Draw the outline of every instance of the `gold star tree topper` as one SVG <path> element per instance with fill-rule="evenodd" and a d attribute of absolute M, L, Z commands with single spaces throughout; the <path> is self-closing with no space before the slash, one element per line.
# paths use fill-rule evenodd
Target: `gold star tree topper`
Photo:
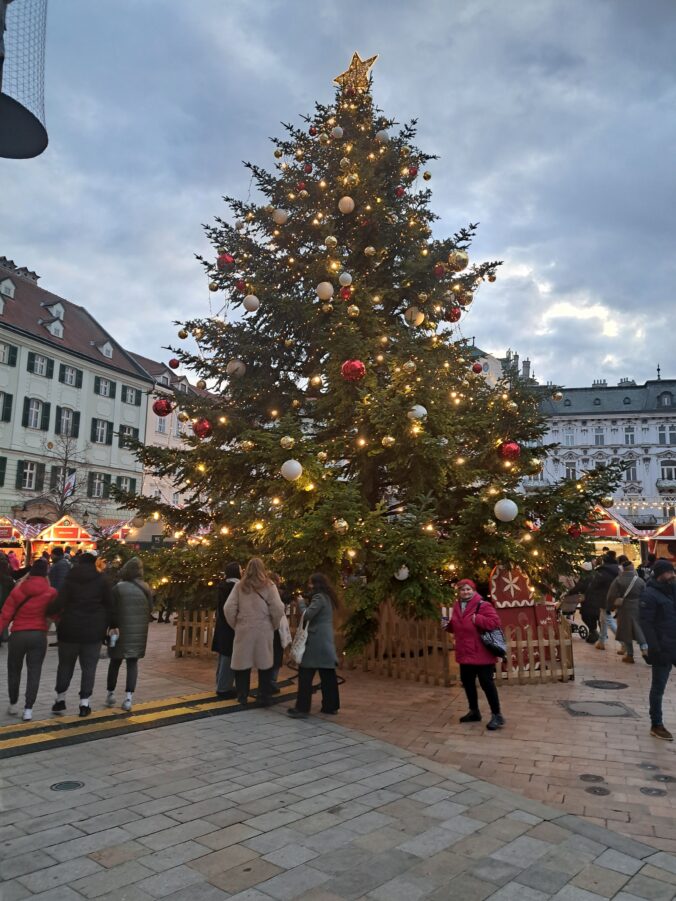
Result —
<path fill-rule="evenodd" d="M 363 93 L 367 91 L 369 86 L 369 73 L 378 58 L 377 54 L 363 61 L 358 52 L 354 52 L 350 64 L 347 70 L 333 80 L 341 87 L 343 91 L 350 89 L 351 91 Z"/>

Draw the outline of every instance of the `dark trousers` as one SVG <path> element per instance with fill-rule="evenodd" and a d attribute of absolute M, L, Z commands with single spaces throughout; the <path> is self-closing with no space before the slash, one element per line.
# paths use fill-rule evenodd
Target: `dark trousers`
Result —
<path fill-rule="evenodd" d="M 10 704 L 14 705 L 18 702 L 21 676 L 25 657 L 27 670 L 27 677 L 25 699 L 25 707 L 31 710 L 35 702 L 39 687 L 43 662 L 47 648 L 47 637 L 45 631 L 31 630 L 12 632 L 8 642 L 8 658 L 7 662 L 8 678 L 8 691 Z"/>
<path fill-rule="evenodd" d="M 224 693 L 232 691 L 235 681 L 235 674 L 230 665 L 232 656 L 228 655 L 219 654 L 217 667 L 216 680 L 216 689 L 217 693 Z"/>
<path fill-rule="evenodd" d="M 242 703 L 249 698 L 251 669 L 234 671 L 235 683 L 238 700 Z M 272 668 L 264 670 L 258 670 L 259 694 L 259 700 L 265 703 L 269 702 L 272 692 L 271 682 Z"/>
<path fill-rule="evenodd" d="M 586 602 L 583 602 L 581 606 L 580 613 L 583 622 L 589 630 L 590 634 L 588 640 L 596 641 L 598 637 L 599 623 L 599 612 L 597 609 Z"/>
<path fill-rule="evenodd" d="M 79 644 L 59 641 L 58 646 L 58 664 L 55 691 L 59 694 L 67 692 L 74 673 L 75 663 L 79 662 L 81 670 L 80 699 L 89 699 L 93 693 L 95 678 L 102 642 L 88 643 Z"/>
<path fill-rule="evenodd" d="M 126 659 L 126 692 L 134 693 L 137 684 L 138 674 L 138 658 L 110 658 L 107 679 L 107 692 L 113 692 L 116 688 L 118 676 L 123 660 Z"/>
<path fill-rule="evenodd" d="M 671 664 L 659 664 L 652 666 L 652 673 L 651 686 L 649 696 L 649 711 L 652 726 L 663 726 L 662 700 L 670 674 L 672 666 Z"/>
<path fill-rule="evenodd" d="M 322 702 L 321 711 L 327 713 L 337 712 L 340 708 L 340 703 L 337 677 L 335 668 L 319 668 L 319 672 L 321 684 Z M 316 669 L 301 666 L 298 670 L 298 690 L 296 704 L 296 709 L 304 713 L 309 713 L 311 708 L 312 684 Z"/>
<path fill-rule="evenodd" d="M 495 665 L 482 665 L 460 664 L 460 677 L 467 699 L 470 711 L 478 712 L 478 695 L 476 685 L 477 678 L 489 704 L 490 709 L 493 714 L 500 714 L 500 703 L 497 688 L 494 681 Z"/>

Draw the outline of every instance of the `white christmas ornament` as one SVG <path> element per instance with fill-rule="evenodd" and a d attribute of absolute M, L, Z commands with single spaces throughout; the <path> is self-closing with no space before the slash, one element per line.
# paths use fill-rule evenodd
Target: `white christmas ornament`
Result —
<path fill-rule="evenodd" d="M 412 327 L 418 327 L 425 321 L 425 314 L 416 306 L 411 306 L 405 311 L 404 316 L 408 325 Z"/>
<path fill-rule="evenodd" d="M 338 203 L 338 207 L 340 212 L 344 214 L 349 214 L 353 212 L 355 208 L 355 204 L 353 199 L 349 196 L 346 195 L 341 198 Z"/>
<path fill-rule="evenodd" d="M 272 213 L 272 218 L 275 224 L 280 225 L 284 225 L 288 221 L 289 215 L 288 211 L 281 209 L 275 209 Z"/>
<path fill-rule="evenodd" d="M 334 293 L 334 288 L 332 283 L 324 281 L 319 283 L 316 288 L 316 293 L 319 299 L 323 301 L 327 301 L 331 299 Z"/>
<path fill-rule="evenodd" d="M 376 133 L 376 139 L 379 143 L 384 144 L 389 142 L 390 136 L 387 130 L 383 129 Z"/>
<path fill-rule="evenodd" d="M 510 499 L 506 498 L 502 498 L 494 505 L 494 514 L 497 519 L 502 522 L 510 522 L 514 520 L 518 514 L 518 507 L 516 503 Z"/>
<path fill-rule="evenodd" d="M 341 139 L 344 133 L 343 128 L 339 126 L 335 126 L 331 132 L 331 136 L 336 139 Z"/>
<path fill-rule="evenodd" d="M 260 306 L 260 301 L 255 295 L 251 294 L 244 297 L 243 304 L 244 308 L 249 312 L 254 312 L 258 310 Z"/>
<path fill-rule="evenodd" d="M 410 574 L 408 567 L 406 565 L 402 565 L 394 574 L 395 578 L 400 581 L 404 581 L 408 579 Z"/>
<path fill-rule="evenodd" d="M 408 411 L 407 415 L 410 420 L 420 420 L 424 419 L 427 415 L 427 410 L 424 406 L 420 405 L 415 405 Z"/>
<path fill-rule="evenodd" d="M 342 272 L 339 277 L 339 281 L 340 285 L 345 287 L 351 285 L 353 279 L 351 274 L 347 272 Z"/>
<path fill-rule="evenodd" d="M 238 378 L 243 377 L 246 372 L 246 366 L 244 362 L 238 359 L 231 359 L 226 366 L 226 374 L 231 377 Z"/>
<path fill-rule="evenodd" d="M 287 481 L 295 481 L 302 475 L 303 469 L 301 464 L 297 460 L 291 459 L 284 462 L 281 468 L 281 474 Z"/>

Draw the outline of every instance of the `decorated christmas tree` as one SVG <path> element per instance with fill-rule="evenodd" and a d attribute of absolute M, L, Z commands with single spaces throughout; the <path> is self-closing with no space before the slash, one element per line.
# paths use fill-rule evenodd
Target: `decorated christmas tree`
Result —
<path fill-rule="evenodd" d="M 546 449 L 539 446 L 544 430 L 537 389 L 510 376 L 492 385 L 461 335 L 463 318 L 472 303 L 490 312 L 490 283 L 496 280 L 499 261 L 477 262 L 469 251 L 477 227 L 471 223 L 448 238 L 433 237 L 429 165 L 433 158 L 415 146 L 415 122 L 400 127 L 374 106 L 369 73 L 376 57 L 362 61 L 356 53 L 347 71 L 338 77 L 334 103 L 317 106 L 300 127 L 285 125 L 285 137 L 273 140 L 274 172 L 249 163 L 259 200 L 225 199 L 231 213 L 206 229 L 214 250 L 213 259 L 202 259 L 211 292 L 211 311 L 179 324 L 183 341 L 168 364 L 194 373 L 202 396 L 175 395 L 188 436 L 185 450 L 137 447 L 145 466 L 174 482 L 186 502 L 179 508 L 141 497 L 126 497 L 128 508 L 161 515 L 178 541 L 173 566 L 202 574 L 207 585 L 229 557 L 260 554 L 289 580 L 303 582 L 317 568 L 339 580 L 349 574 L 347 644 L 355 650 L 372 636 L 381 602 L 390 597 L 405 616 L 436 616 L 455 574 L 485 578 L 494 563 L 522 564 L 537 585 L 549 585 L 581 559 L 587 549 L 580 527 L 616 477 L 614 470 L 601 470 L 525 493 L 523 477 L 540 471 Z M 155 410 L 170 412 L 173 404 L 159 401 Z"/>

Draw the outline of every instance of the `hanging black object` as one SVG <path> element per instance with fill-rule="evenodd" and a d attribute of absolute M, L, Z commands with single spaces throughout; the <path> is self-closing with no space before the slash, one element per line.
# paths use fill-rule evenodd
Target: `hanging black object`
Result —
<path fill-rule="evenodd" d="M 15 159 L 26 159 L 36 157 L 44 151 L 48 143 L 44 112 L 44 66 L 47 0 L 0 0 L 0 157 Z"/>

